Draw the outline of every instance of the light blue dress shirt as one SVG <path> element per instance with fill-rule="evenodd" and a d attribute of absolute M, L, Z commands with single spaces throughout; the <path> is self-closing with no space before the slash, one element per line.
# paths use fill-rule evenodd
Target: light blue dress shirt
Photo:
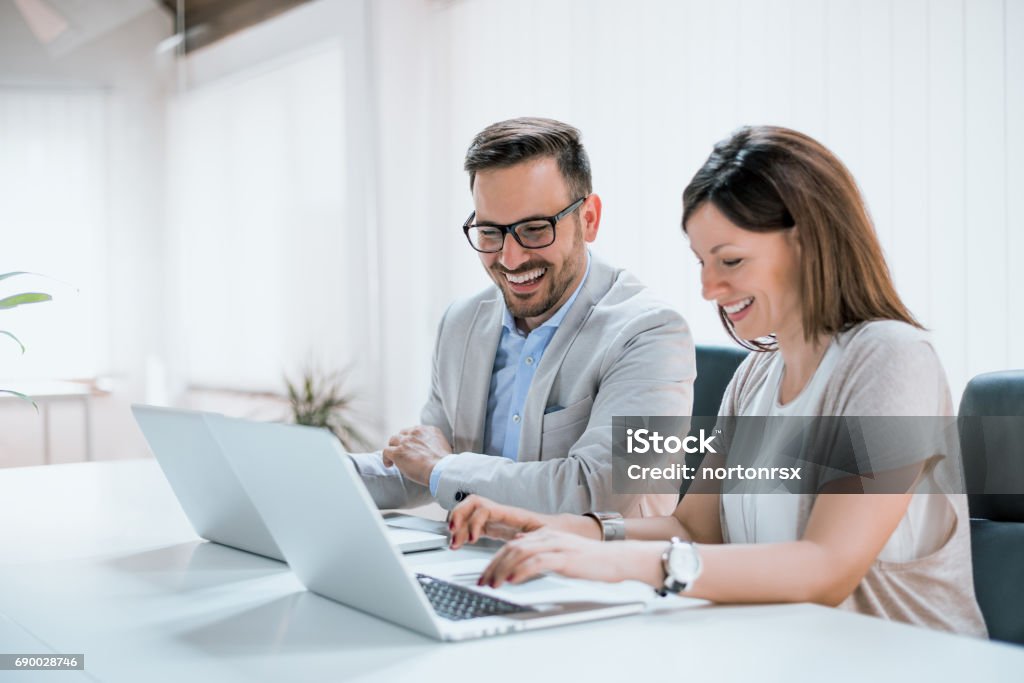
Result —
<path fill-rule="evenodd" d="M 586 270 L 580 284 L 569 299 L 542 325 L 526 334 L 519 330 L 511 313 L 503 303 L 503 327 L 493 365 L 485 424 L 484 451 L 487 455 L 500 456 L 517 461 L 522 421 L 522 412 L 533 377 L 545 351 L 578 295 L 589 274 L 591 258 L 588 250 Z M 435 496 L 441 473 L 450 454 L 439 461 L 432 470 L 429 482 L 430 493 Z"/>

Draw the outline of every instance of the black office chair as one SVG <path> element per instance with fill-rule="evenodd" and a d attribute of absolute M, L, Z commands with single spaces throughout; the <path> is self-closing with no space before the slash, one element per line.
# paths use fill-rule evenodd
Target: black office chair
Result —
<path fill-rule="evenodd" d="M 1024 644 L 1024 370 L 980 374 L 967 384 L 958 412 L 961 446 L 971 519 L 973 568 L 976 595 L 992 639 Z M 1015 416 L 1021 419 L 977 419 L 986 416 Z"/>
<path fill-rule="evenodd" d="M 696 350 L 696 363 L 697 375 L 694 385 L 694 396 L 690 435 L 698 435 L 701 429 L 710 434 L 715 423 L 725 390 L 739 365 L 748 355 L 747 351 L 738 348 L 697 345 Z M 686 466 L 693 467 L 699 465 L 701 458 L 699 454 L 686 456 Z M 680 496 L 684 495 L 691 482 L 685 480 L 680 489 Z"/>

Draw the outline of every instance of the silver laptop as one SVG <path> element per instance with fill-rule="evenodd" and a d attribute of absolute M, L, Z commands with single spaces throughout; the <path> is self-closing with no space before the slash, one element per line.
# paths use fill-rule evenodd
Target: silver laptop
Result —
<path fill-rule="evenodd" d="M 459 640 L 632 614 L 643 610 L 645 603 L 634 590 L 627 596 L 615 586 L 551 577 L 499 589 L 475 588 L 475 578 L 486 563 L 480 552 L 448 551 L 437 561 L 419 563 L 417 573 L 390 542 L 383 521 L 361 479 L 335 439 L 324 431 L 291 425 L 257 423 L 220 416 L 206 416 L 211 430 L 260 512 L 297 577 L 309 590 L 348 606 L 441 640 Z M 467 581 L 465 565 L 476 565 Z M 279 452 L 289 452 L 289 459 L 278 458 Z M 477 558 L 466 562 L 465 555 Z"/>
<path fill-rule="evenodd" d="M 151 449 L 195 531 L 202 538 L 238 549 L 283 561 L 284 557 L 258 511 L 211 433 L 204 417 L 207 413 L 134 405 L 132 411 Z M 389 519 L 388 532 L 402 552 L 415 552 L 446 547 L 447 536 L 427 529 L 428 521 L 408 516 L 396 515 Z M 276 456 L 286 463 L 292 460 L 292 452 L 280 451 Z"/>

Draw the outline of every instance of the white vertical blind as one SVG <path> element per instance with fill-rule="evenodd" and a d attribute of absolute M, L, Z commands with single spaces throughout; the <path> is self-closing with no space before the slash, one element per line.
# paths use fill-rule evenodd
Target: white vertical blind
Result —
<path fill-rule="evenodd" d="M 1008 279 L 1006 288 L 1008 300 L 1008 365 L 1019 368 L 1024 367 L 1024 307 L 1021 303 L 1021 294 L 1024 290 L 1024 269 L 1019 261 L 1024 253 L 1024 207 L 1019 199 L 1024 183 L 1024 92 L 1024 32 L 1024 1 L 1012 0 L 1006 3 L 1003 36 L 1006 71 L 1004 77 L 1006 135 L 1004 153 L 1007 192 L 1003 199 L 1007 233 L 1005 256 L 1007 261 Z"/>
<path fill-rule="evenodd" d="M 963 327 L 966 333 L 967 374 L 971 374 L 1007 366 L 1009 359 L 1009 318 L 1024 309 L 1008 291 L 1008 235 L 1007 231 L 1006 134 L 1008 122 L 1006 116 L 1006 49 L 1003 25 L 1006 8 L 1005 0 L 971 0 L 965 3 L 964 24 L 965 91 L 964 96 L 965 186 L 966 219 L 962 227 L 965 234 L 966 306 Z M 1012 300 L 1016 305 L 1012 311 L 1009 304 Z"/>
<path fill-rule="evenodd" d="M 927 19 L 927 118 L 924 125 L 927 132 L 927 147 L 923 162 L 927 192 L 927 202 L 922 213 L 927 226 L 927 250 L 924 255 L 930 262 L 928 324 L 938 331 L 936 342 L 947 372 L 954 381 L 965 383 L 969 376 L 967 361 L 968 348 L 966 313 L 969 301 L 965 258 L 970 231 L 967 219 L 965 153 L 965 86 L 967 75 L 965 59 L 964 5 L 961 0 L 945 0 L 929 3 Z"/>
<path fill-rule="evenodd" d="M 334 42 L 290 55 L 286 61 L 256 67 L 177 94 L 169 107 L 168 135 L 170 220 L 176 319 L 180 324 L 178 370 L 187 384 L 281 391 L 281 377 L 311 360 L 326 369 L 337 369 L 353 361 L 353 340 L 366 321 L 352 319 L 352 312 L 365 294 L 366 282 L 351 276 L 365 255 L 352 253 L 349 243 L 364 226 L 345 224 L 345 157 L 341 47 Z"/>
<path fill-rule="evenodd" d="M 11 340 L 0 338 L 0 378 L 91 378 L 104 369 L 107 327 L 105 285 L 105 250 L 107 207 L 107 94 L 103 90 L 87 88 L 57 89 L 0 86 L 0 273 L 23 269 L 44 274 L 53 279 L 23 277 L 0 282 L 0 297 L 23 291 L 41 291 L 53 294 L 54 301 L 0 312 L 0 328 L 14 332 L 28 348 L 24 356 Z"/>

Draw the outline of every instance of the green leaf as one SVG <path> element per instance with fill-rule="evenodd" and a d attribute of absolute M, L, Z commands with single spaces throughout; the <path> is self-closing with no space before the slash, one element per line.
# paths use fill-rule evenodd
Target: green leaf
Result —
<path fill-rule="evenodd" d="M 0 300 L 0 310 L 13 308 L 25 304 L 38 303 L 52 300 L 52 296 L 44 293 L 30 292 L 13 295 Z"/>
<path fill-rule="evenodd" d="M 26 349 L 22 342 L 13 334 L 9 332 L 4 330 L 0 330 L 0 335 L 4 335 L 10 338 L 16 342 L 19 346 L 23 354 Z"/>
<path fill-rule="evenodd" d="M 22 393 L 10 390 L 0 389 L 0 394 L 9 394 L 28 402 L 32 404 L 38 414 L 39 410 L 38 406 L 32 398 Z"/>
<path fill-rule="evenodd" d="M 16 271 L 7 273 L 0 274 L 0 281 L 12 277 L 20 275 L 30 275 L 34 274 L 27 271 Z"/>

